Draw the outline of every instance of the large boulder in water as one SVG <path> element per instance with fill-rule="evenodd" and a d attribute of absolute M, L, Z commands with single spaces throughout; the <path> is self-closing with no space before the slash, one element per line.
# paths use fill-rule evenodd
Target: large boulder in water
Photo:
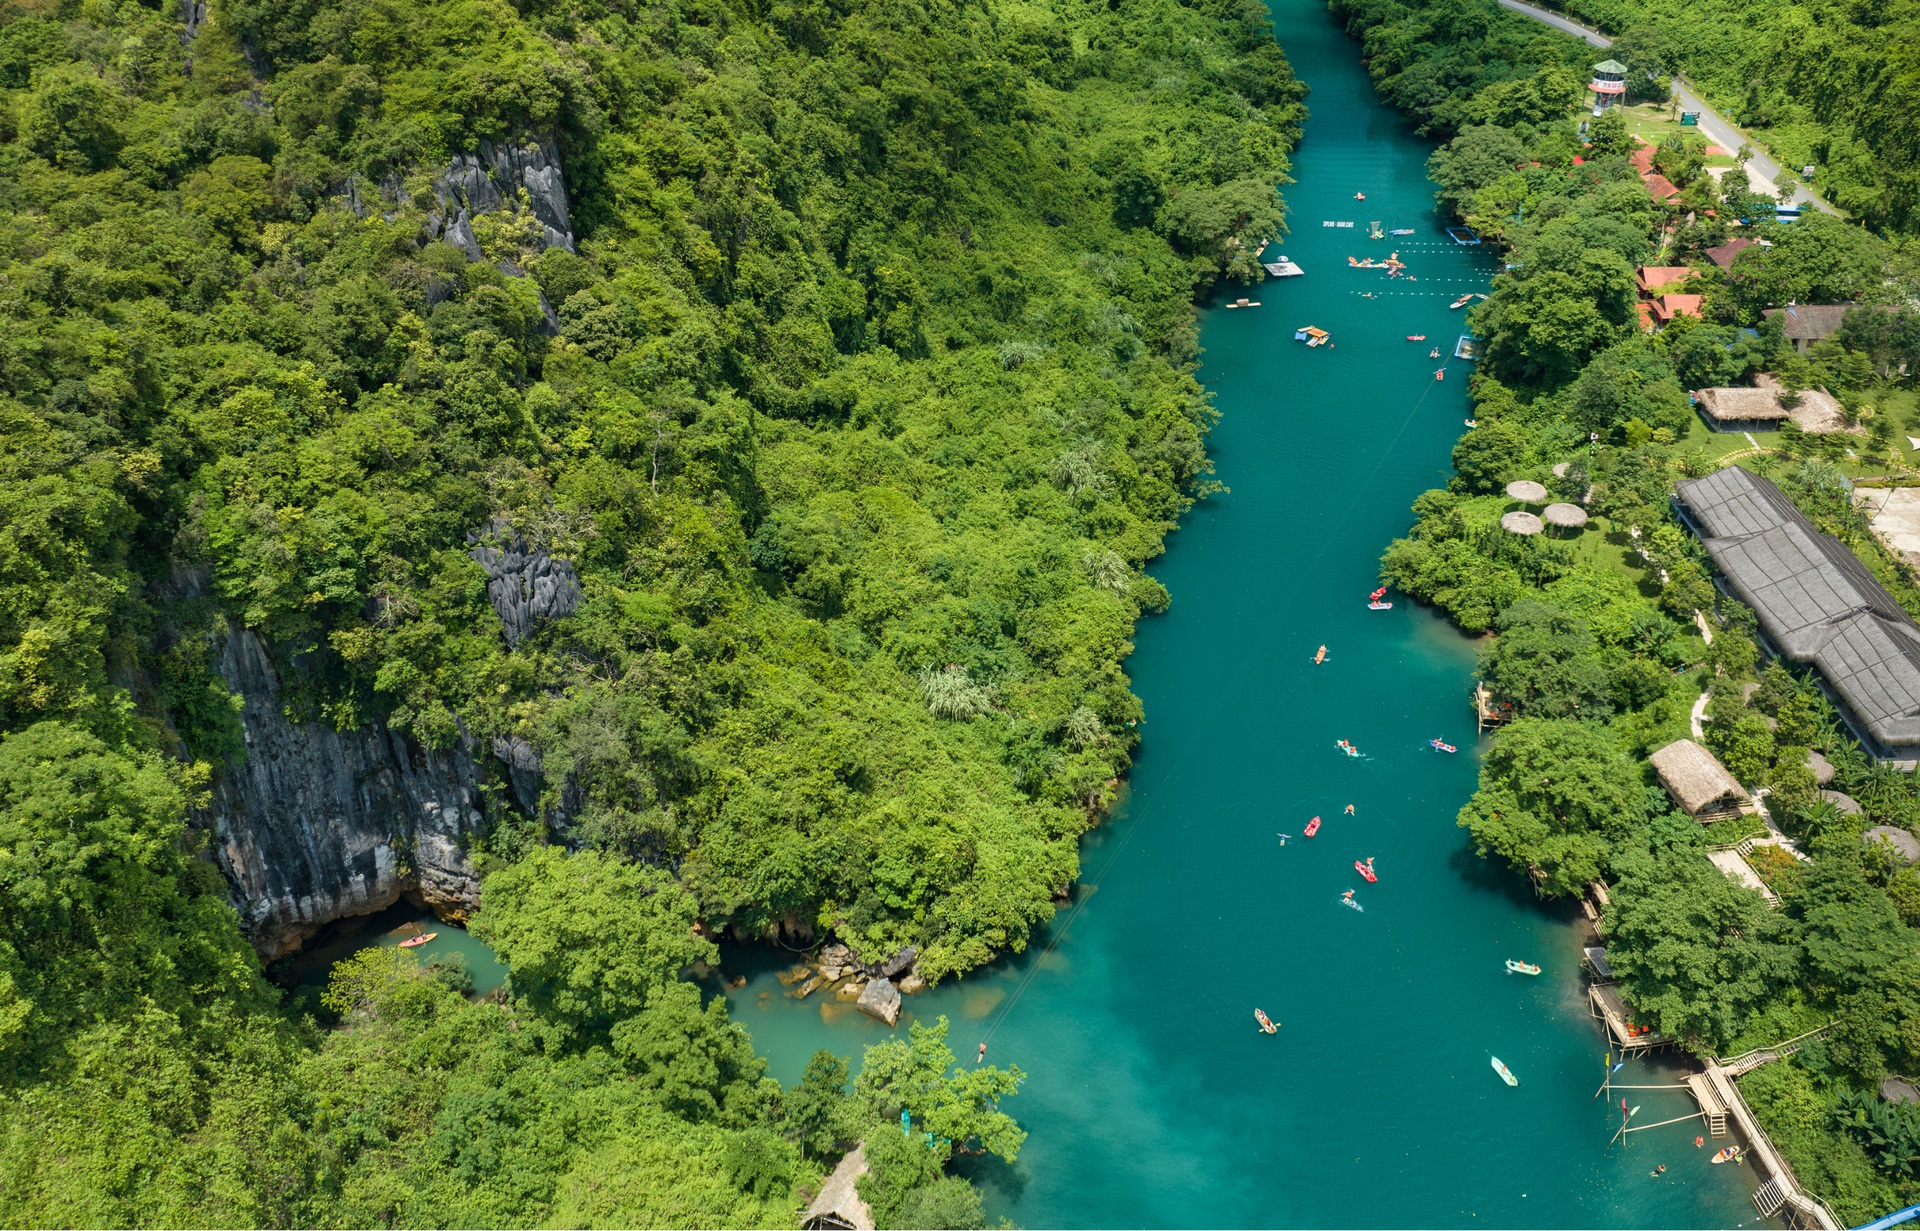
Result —
<path fill-rule="evenodd" d="M 874 980 L 867 985 L 857 1001 L 857 1007 L 862 1011 L 882 1021 L 890 1027 L 897 1025 L 902 1005 L 900 993 L 889 979 L 882 977 Z"/>
<path fill-rule="evenodd" d="M 860 962 L 861 968 L 870 976 L 891 979 L 912 968 L 917 960 L 917 948 L 907 945 L 894 955 L 879 962 Z"/>

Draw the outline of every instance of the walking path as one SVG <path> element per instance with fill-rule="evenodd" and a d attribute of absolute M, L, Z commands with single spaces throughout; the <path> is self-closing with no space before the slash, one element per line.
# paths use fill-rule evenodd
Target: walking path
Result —
<path fill-rule="evenodd" d="M 1770 192 L 1782 169 L 1777 161 L 1757 148 L 1747 135 L 1710 107 L 1677 76 L 1674 80 L 1674 91 L 1682 109 L 1699 113 L 1699 129 L 1712 141 L 1731 153 L 1746 143 L 1753 151 L 1748 166 L 1750 182 L 1756 177 L 1765 181 Z M 1594 48 L 1605 49 L 1612 45 L 1612 39 L 1565 16 L 1520 0 L 1498 0 L 1502 6 L 1584 39 Z M 1835 213 L 1834 208 L 1802 185 L 1798 185 L 1791 200 L 1804 207 L 1809 205 L 1828 213 Z"/>

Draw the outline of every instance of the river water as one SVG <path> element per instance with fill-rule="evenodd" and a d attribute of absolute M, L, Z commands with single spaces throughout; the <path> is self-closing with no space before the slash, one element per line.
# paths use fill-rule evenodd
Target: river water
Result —
<path fill-rule="evenodd" d="M 1450 359 L 1443 382 L 1431 375 L 1466 325 L 1451 300 L 1487 285 L 1492 256 L 1450 243 L 1435 218 L 1424 143 L 1374 98 L 1356 50 L 1315 0 L 1271 0 L 1279 40 L 1314 93 L 1288 199 L 1293 234 L 1275 248 L 1304 266 L 1305 276 L 1260 286 L 1261 308 L 1203 312 L 1204 378 L 1225 415 L 1211 441 L 1227 493 L 1194 510 L 1154 570 L 1175 596 L 1171 612 L 1142 624 L 1130 669 L 1149 716 L 1123 812 L 1085 843 L 1077 914 L 1061 916 L 1024 957 L 907 1001 L 919 1021 L 949 1015 L 963 1057 L 991 1030 L 989 1059 L 1031 1074 L 1009 1108 L 1032 1134 L 1016 1165 L 978 1167 L 992 1214 L 1029 1226 L 1736 1226 L 1755 1222 L 1747 1168 L 1709 1165 L 1693 1122 L 1634 1135 L 1628 1148 L 1607 1145 L 1619 1112 L 1590 1097 L 1602 1078 L 1602 1040 L 1585 1007 L 1573 913 L 1538 905 L 1519 877 L 1477 861 L 1453 819 L 1474 785 L 1476 737 L 1467 693 L 1474 646 L 1443 621 L 1403 600 L 1386 613 L 1366 609 L 1381 548 L 1410 523 L 1410 500 L 1447 479 L 1449 449 L 1464 427 L 1467 364 Z M 749 983 L 733 993 L 734 1011 L 782 1081 L 792 1083 L 816 1046 L 854 1055 L 887 1032 L 843 1005 L 788 997 L 770 955 L 731 954 Z M 1694 1111 L 1684 1091 L 1632 1091 L 1643 1124 Z M 1347 268 L 1347 255 L 1405 258 L 1412 279 Z M 1637 1061 L 1615 1079 L 1655 1085 L 1673 1077 Z M 1331 331 L 1332 345 L 1308 350 L 1292 334 L 1309 323 Z M 1538 979 L 1505 974 L 1509 956 L 1544 964 Z M 1284 1024 L 1274 1037 L 1254 1029 L 1256 1005 Z M 1369 241 L 1369 220 L 1417 234 Z M 1367 886 L 1351 865 L 1371 855 L 1381 879 Z M 1497 1054 L 1521 1080 L 1509 1089 L 1489 1067 Z M 1454 757 L 1430 749 L 1433 736 L 1459 745 Z M 1301 835 L 1313 815 L 1325 818 L 1315 840 Z M 1337 739 L 1349 738 L 1365 757 L 1342 756 Z M 1341 904 L 1352 887 L 1364 913 Z"/>

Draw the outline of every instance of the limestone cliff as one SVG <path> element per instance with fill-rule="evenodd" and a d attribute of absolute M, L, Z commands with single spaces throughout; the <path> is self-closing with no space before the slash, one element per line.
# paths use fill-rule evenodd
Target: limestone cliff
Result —
<path fill-rule="evenodd" d="M 218 666 L 229 688 L 244 697 L 245 763 L 220 776 L 211 807 L 218 861 L 231 880 L 244 927 L 264 960 L 292 952 L 331 920 L 380 910 L 407 896 L 448 919 L 463 920 L 478 904 L 479 882 L 463 848 L 484 817 L 472 745 L 433 752 L 378 724 L 344 733 L 324 723 L 294 723 L 283 712 L 280 672 L 266 646 L 249 630 L 229 633 L 218 645 Z"/>

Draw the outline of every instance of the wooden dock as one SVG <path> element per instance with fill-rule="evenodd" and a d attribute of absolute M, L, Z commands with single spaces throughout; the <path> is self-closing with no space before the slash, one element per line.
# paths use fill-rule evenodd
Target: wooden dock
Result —
<path fill-rule="evenodd" d="M 1589 987 L 1589 1001 L 1591 1014 L 1604 1023 L 1612 1045 L 1623 1053 L 1640 1053 L 1670 1046 L 1675 1041 L 1657 1032 L 1647 1033 L 1636 1033 L 1631 1024 L 1631 1011 L 1613 984 L 1594 984 Z"/>
<path fill-rule="evenodd" d="M 1300 276 L 1304 275 L 1304 270 L 1284 256 L 1280 256 L 1273 261 L 1263 263 L 1263 267 L 1270 276 L 1278 278 Z"/>

